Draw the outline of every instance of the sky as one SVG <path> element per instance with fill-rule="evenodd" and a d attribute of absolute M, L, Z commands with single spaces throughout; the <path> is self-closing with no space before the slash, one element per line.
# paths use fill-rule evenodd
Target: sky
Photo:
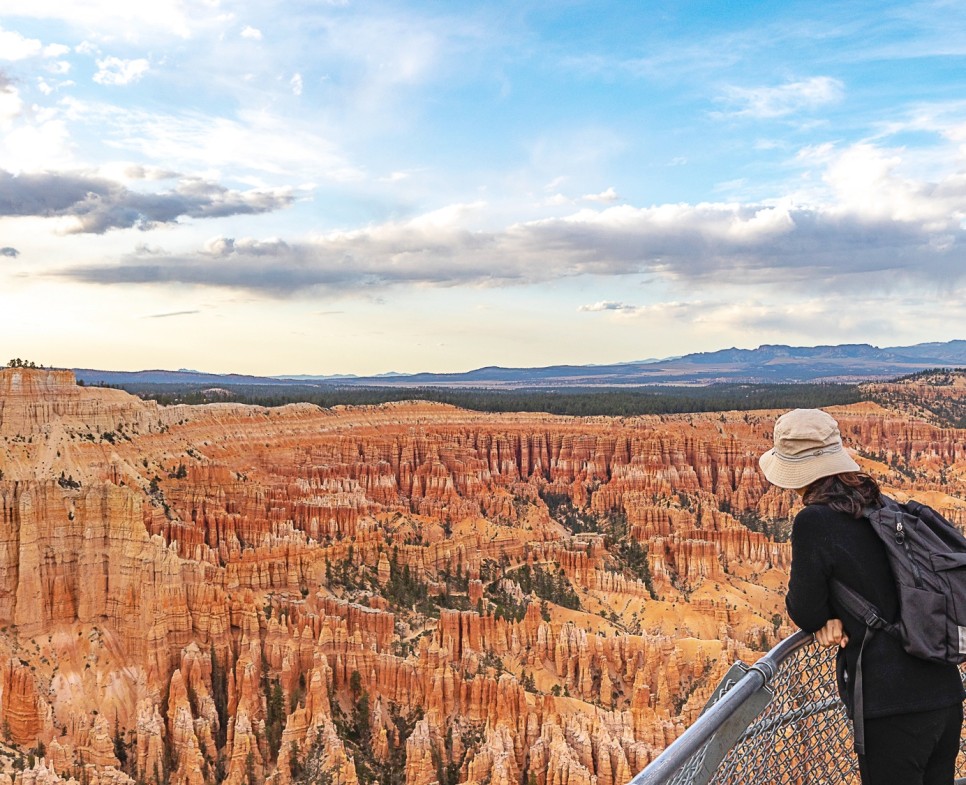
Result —
<path fill-rule="evenodd" d="M 269 375 L 463 371 L 479 367 L 612 363 L 737 347 L 866 343 L 886 347 L 966 337 L 966 1 L 661 2 L 338 0 L 0 0 L 0 353 L 46 365 L 123 370 L 166 368 Z"/>

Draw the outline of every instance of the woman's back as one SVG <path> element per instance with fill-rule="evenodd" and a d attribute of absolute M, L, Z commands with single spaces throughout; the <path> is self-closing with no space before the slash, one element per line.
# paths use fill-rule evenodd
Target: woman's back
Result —
<path fill-rule="evenodd" d="M 874 603 L 887 621 L 894 621 L 898 614 L 898 597 L 885 549 L 867 520 L 836 511 L 824 504 L 810 504 L 796 516 L 792 536 L 792 566 L 786 605 L 791 619 L 808 632 L 822 627 L 829 618 L 841 618 L 849 638 L 845 653 L 848 674 L 854 674 L 865 626 L 836 602 L 829 592 L 828 579 L 836 578 Z M 863 655 L 865 717 L 874 717 L 942 708 L 961 702 L 963 695 L 959 669 L 953 665 L 931 663 L 906 653 L 897 639 L 883 632 L 872 637 Z M 849 700 L 852 692 L 850 683 L 846 690 Z"/>

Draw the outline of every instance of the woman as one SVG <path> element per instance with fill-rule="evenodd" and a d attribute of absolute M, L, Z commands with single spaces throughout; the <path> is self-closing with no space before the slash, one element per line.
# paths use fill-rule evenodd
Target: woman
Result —
<path fill-rule="evenodd" d="M 831 595 L 829 581 L 834 577 L 874 603 L 889 622 L 898 616 L 898 597 L 885 549 L 862 513 L 864 507 L 880 506 L 882 494 L 875 480 L 863 472 L 843 447 L 837 421 L 820 409 L 796 409 L 777 418 L 774 431 L 774 447 L 758 460 L 764 475 L 773 485 L 798 491 L 806 507 L 795 518 L 792 533 L 792 563 L 786 606 L 792 620 L 824 646 L 839 646 L 840 673 L 839 690 L 851 716 L 854 694 L 852 679 L 865 629 L 861 621 L 847 612 Z M 951 785 L 961 734 L 963 687 L 957 666 L 933 663 L 908 655 L 895 637 L 881 632 L 870 639 L 863 654 L 865 752 L 858 756 L 863 785 Z"/>

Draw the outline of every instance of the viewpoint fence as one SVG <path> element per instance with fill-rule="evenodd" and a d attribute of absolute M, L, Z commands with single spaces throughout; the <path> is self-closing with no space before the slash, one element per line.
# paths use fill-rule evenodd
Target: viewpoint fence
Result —
<path fill-rule="evenodd" d="M 805 785 L 810 783 L 859 785 L 860 778 L 852 744 L 852 727 L 837 693 L 835 674 L 835 649 L 815 645 L 812 635 L 799 631 L 781 642 L 752 666 L 736 662 L 716 689 L 698 720 L 628 785 Z M 957 785 L 966 785 L 966 757 L 962 748 L 957 763 Z"/>

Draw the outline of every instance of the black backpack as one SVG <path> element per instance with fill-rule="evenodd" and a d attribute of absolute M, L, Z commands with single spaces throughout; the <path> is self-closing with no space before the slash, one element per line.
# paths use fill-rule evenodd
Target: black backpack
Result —
<path fill-rule="evenodd" d="M 907 653 L 933 662 L 959 664 L 966 661 L 966 539 L 954 525 L 928 506 L 912 501 L 902 504 L 883 496 L 883 506 L 863 511 L 873 529 L 885 546 L 895 581 L 899 600 L 899 616 L 894 622 L 886 622 L 874 604 L 835 578 L 830 582 L 833 596 L 848 611 L 866 625 L 856 670 L 853 714 L 856 752 L 864 754 L 862 682 L 862 654 L 869 639 L 880 630 L 896 637 Z"/>

